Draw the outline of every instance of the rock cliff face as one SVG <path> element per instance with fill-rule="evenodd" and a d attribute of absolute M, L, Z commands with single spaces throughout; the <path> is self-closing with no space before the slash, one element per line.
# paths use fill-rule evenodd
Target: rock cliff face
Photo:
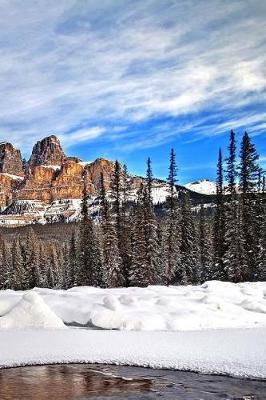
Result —
<path fill-rule="evenodd" d="M 15 226 L 39 222 L 73 221 L 78 219 L 80 215 L 80 201 L 85 190 L 90 195 L 89 208 L 92 215 L 98 212 L 99 204 L 97 197 L 100 191 L 100 183 L 102 174 L 106 191 L 110 191 L 112 178 L 114 171 L 114 162 L 101 158 L 89 163 L 83 162 L 78 157 L 67 157 L 62 149 L 60 141 L 53 135 L 40 140 L 34 145 L 30 159 L 23 167 L 20 151 L 16 149 L 9 143 L 0 144 L 0 206 L 1 210 L 0 225 Z M 133 200 L 137 190 L 143 181 L 142 177 L 128 177 L 132 193 L 130 194 Z M 158 183 L 155 193 L 155 201 L 164 201 L 165 195 L 165 183 Z"/>
<path fill-rule="evenodd" d="M 18 201 L 27 200 L 41 201 L 47 204 L 51 203 L 57 200 L 68 199 L 81 199 L 85 188 L 88 194 L 95 196 L 99 193 L 101 173 L 103 174 L 106 191 L 110 189 L 111 179 L 114 168 L 114 162 L 104 159 L 97 159 L 93 162 L 85 164 L 78 157 L 67 157 L 62 149 L 59 139 L 53 135 L 35 143 L 31 156 L 26 166 L 26 173 L 24 173 L 20 151 L 15 149 L 10 143 L 0 144 L 0 206 L 2 210 L 14 200 Z"/>
<path fill-rule="evenodd" d="M 61 166 L 64 161 L 66 157 L 62 149 L 59 139 L 56 136 L 52 135 L 47 137 L 42 140 L 37 142 L 34 146 L 32 152 L 29 162 L 29 167 L 32 169 L 39 165 L 55 165 Z"/>
<path fill-rule="evenodd" d="M 0 146 L 0 173 L 2 173 L 14 175 L 23 177 L 24 175 L 22 160 L 20 151 L 15 148 L 11 143 L 1 143 Z"/>

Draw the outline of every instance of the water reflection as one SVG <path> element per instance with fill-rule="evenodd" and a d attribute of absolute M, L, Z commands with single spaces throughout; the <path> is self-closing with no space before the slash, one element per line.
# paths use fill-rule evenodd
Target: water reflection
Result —
<path fill-rule="evenodd" d="M 128 379 L 114 376 L 110 374 L 93 370 L 90 366 L 84 365 L 51 365 L 47 366 L 26 367 L 4 370 L 0 370 L 0 399 L 3 400 L 50 400 L 54 399 L 58 400 L 89 399 L 96 396 L 124 395 L 132 393 L 139 393 L 151 390 L 152 382 L 148 379 Z"/>
<path fill-rule="evenodd" d="M 239 379 L 223 376 L 213 376 L 181 371 L 167 370 L 155 370 L 147 368 L 105 365 L 71 364 L 69 365 L 37 366 L 0 370 L 0 400 L 85 400 L 100 399 L 133 400 L 156 399 L 160 398 L 167 400 L 266 400 L 266 381 Z"/>

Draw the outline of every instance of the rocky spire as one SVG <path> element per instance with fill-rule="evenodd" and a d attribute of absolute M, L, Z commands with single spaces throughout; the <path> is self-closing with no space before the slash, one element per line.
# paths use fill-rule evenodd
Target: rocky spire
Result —
<path fill-rule="evenodd" d="M 11 143 L 0 143 L 0 173 L 4 173 L 19 176 L 24 176 L 23 165 L 22 163 L 21 152 L 14 147 Z"/>
<path fill-rule="evenodd" d="M 29 168 L 33 168 L 38 165 L 59 165 L 61 166 L 64 161 L 66 157 L 62 149 L 59 139 L 54 135 L 50 135 L 52 136 L 46 137 L 36 143 L 33 148 L 31 156 L 29 162 Z"/>

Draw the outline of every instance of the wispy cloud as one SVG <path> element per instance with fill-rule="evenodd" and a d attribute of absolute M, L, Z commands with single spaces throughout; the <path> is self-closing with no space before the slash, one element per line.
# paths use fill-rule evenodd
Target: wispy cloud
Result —
<path fill-rule="evenodd" d="M 264 115 L 260 106 L 265 103 L 266 79 L 266 44 L 265 40 L 266 22 L 266 3 L 260 0 L 232 1 L 215 0 L 208 2 L 204 0 L 178 1 L 137 0 L 133 2 L 128 0 L 104 0 L 100 2 L 72 0 L 57 1 L 45 0 L 24 2 L 3 0 L 0 5 L 0 139 L 11 139 L 18 145 L 29 146 L 37 139 L 52 132 L 59 135 L 67 146 L 105 136 L 107 141 L 116 138 L 121 149 L 128 150 L 141 146 L 152 147 L 168 141 L 170 136 L 194 132 L 196 138 L 202 135 L 217 135 L 233 127 L 251 127 L 253 135 L 262 133 Z M 152 132 L 145 131 L 145 137 L 141 136 L 141 130 L 134 127 L 162 116 L 172 118 L 173 122 L 169 129 L 159 128 Z M 205 118 L 200 113 L 211 111 Z"/>

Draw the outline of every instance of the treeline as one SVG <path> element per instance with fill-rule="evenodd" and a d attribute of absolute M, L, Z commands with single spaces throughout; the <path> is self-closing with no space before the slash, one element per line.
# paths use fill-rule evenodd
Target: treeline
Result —
<path fill-rule="evenodd" d="M 258 162 L 258 154 L 247 133 L 243 135 L 240 148 L 239 161 L 237 161 L 235 134 L 231 131 L 227 157 L 224 161 L 220 149 L 217 167 L 217 185 L 216 204 L 210 217 L 203 204 L 198 209 L 192 208 L 188 191 L 176 192 L 177 172 L 175 153 L 171 149 L 168 180 L 169 194 L 164 208 L 164 212 L 156 215 L 152 198 L 153 178 L 150 158 L 147 162 L 146 179 L 139 189 L 136 201 L 132 202 L 127 171 L 116 161 L 113 175 L 111 192 L 106 193 L 103 175 L 101 179 L 100 208 L 100 219 L 93 222 L 88 211 L 88 195 L 84 193 L 81 211 L 81 221 L 73 231 L 67 245 L 54 240 L 44 241 L 30 227 L 25 241 L 18 234 L 10 246 L 2 237 L 0 241 L 0 289 L 27 289 L 35 287 L 66 288 L 85 285 L 105 287 L 134 286 L 146 286 L 150 284 L 197 284 L 210 279 L 215 279 L 236 282 L 266 280 L 266 211 L 265 178 Z"/>

